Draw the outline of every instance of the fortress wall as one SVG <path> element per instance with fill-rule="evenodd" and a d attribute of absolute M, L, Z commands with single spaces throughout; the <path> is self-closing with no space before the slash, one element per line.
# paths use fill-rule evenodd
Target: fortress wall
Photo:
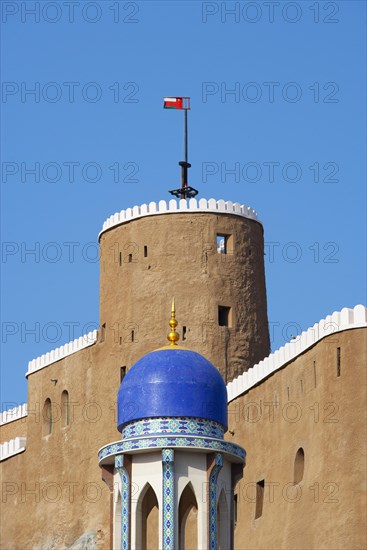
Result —
<path fill-rule="evenodd" d="M 0 445 L 0 460 L 5 460 L 8 458 L 25 450 L 26 437 L 17 437 L 1 444 Z"/>
<path fill-rule="evenodd" d="M 101 549 L 109 546 L 109 491 L 106 484 L 102 481 L 97 454 L 99 447 L 121 437 L 116 428 L 115 405 L 116 394 L 119 386 L 119 370 L 114 371 L 114 365 L 108 357 L 102 357 L 97 344 L 83 349 L 31 374 L 28 378 L 29 392 L 26 451 L 1 462 L 2 478 L 7 481 L 3 487 L 3 513 L 4 519 L 2 531 L 3 547 L 9 550 L 17 550 L 21 548 L 64 548 L 69 546 L 83 534 L 95 531 Z M 61 394 L 65 389 L 69 392 L 70 425 L 64 426 L 62 417 Z M 43 409 L 46 398 L 51 399 L 53 418 L 51 435 L 44 435 L 44 428 L 49 419 Z"/>
<path fill-rule="evenodd" d="M 363 384 L 359 383 L 365 375 L 365 331 L 357 328 L 331 334 L 232 401 L 229 406 L 229 431 L 226 437 L 247 448 L 247 462 L 243 479 L 238 486 L 238 524 L 242 528 L 236 530 L 236 548 L 246 549 L 265 548 L 361 548 L 361 529 L 356 522 L 363 508 L 362 475 L 365 397 Z M 120 380 L 120 366 L 124 359 L 119 353 L 109 355 L 105 350 L 105 341 L 98 342 L 33 373 L 29 378 L 29 415 L 4 425 L 3 429 L 27 421 L 27 451 L 2 461 L 3 478 L 6 482 L 4 501 L 10 505 L 5 508 L 6 530 L 2 536 L 7 549 L 53 544 L 60 548 L 69 545 L 84 533 L 96 532 L 101 548 L 105 548 L 109 537 L 109 494 L 106 485 L 101 481 L 96 452 L 103 445 L 121 437 L 116 429 L 115 400 Z M 297 501 L 299 489 L 292 486 L 295 453 L 300 446 L 305 450 L 305 474 L 300 486 L 301 498 Z M 52 434 L 42 435 L 44 401 L 49 396 L 55 408 Z M 254 493 L 256 482 L 265 479 L 264 507 L 262 516 L 254 520 Z M 70 392 L 71 426 L 62 427 L 60 395 L 65 388 Z M 336 535 L 330 528 L 330 511 L 338 517 Z M 21 529 L 16 515 L 12 512 L 14 503 L 24 519 Z M 340 347 L 340 376 L 337 376 L 337 351 Z M 309 518 L 306 525 L 316 524 L 316 529 L 304 529 L 304 517 Z M 49 517 L 60 518 L 50 526 Z M 350 518 L 350 526 L 343 522 L 344 516 Z M 285 518 L 292 518 L 291 524 L 284 525 Z M 351 322 L 360 317 L 348 315 Z M 40 528 L 33 530 L 34 521 Z M 29 533 L 34 534 L 30 545 Z"/>
<path fill-rule="evenodd" d="M 0 427 L 0 444 L 7 442 L 15 438 L 20 436 L 25 437 L 27 436 L 27 416 L 23 416 L 11 422 L 4 423 Z"/>
<path fill-rule="evenodd" d="M 328 336 L 267 379 L 232 401 L 229 406 L 229 429 L 234 435 L 227 433 L 227 439 L 232 440 L 246 448 L 247 460 L 243 478 L 237 485 L 238 519 L 235 535 L 235 548 L 254 550 L 258 549 L 307 550 L 311 548 L 336 550 L 345 548 L 362 549 L 366 547 L 365 505 L 366 493 L 366 448 L 365 444 L 366 422 L 366 329 L 356 328 Z M 298 448 L 304 449 L 304 472 L 302 481 L 295 484 L 295 459 Z M 256 501 L 260 502 L 261 486 L 256 484 L 264 480 L 262 515 L 256 519 Z M 338 347 L 340 351 L 340 362 L 338 367 Z"/>
<path fill-rule="evenodd" d="M 283 367 L 298 355 L 304 352 L 326 336 L 344 330 L 363 327 L 367 327 L 367 308 L 360 304 L 353 308 L 343 308 L 340 312 L 337 311 L 316 323 L 311 327 L 271 354 L 245 372 L 241 374 L 232 381 L 228 383 L 227 388 L 229 402 L 260 382 L 277 370 Z"/>
<path fill-rule="evenodd" d="M 8 409 L 0 413 L 0 425 L 2 425 L 8 423 L 25 416 L 27 415 L 27 403 L 23 403 L 23 404 Z"/>
<path fill-rule="evenodd" d="M 95 343 L 97 339 L 97 330 L 94 330 L 78 338 L 48 352 L 32 360 L 28 364 L 28 369 L 26 376 L 49 365 L 58 361 Z"/>

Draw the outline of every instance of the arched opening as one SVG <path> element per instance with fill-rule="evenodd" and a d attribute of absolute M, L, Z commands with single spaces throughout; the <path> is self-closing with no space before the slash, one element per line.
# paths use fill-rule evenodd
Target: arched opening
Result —
<path fill-rule="evenodd" d="M 229 518 L 228 513 L 227 502 L 224 489 L 222 489 L 218 502 L 217 507 L 217 538 L 218 550 L 228 550 L 229 546 Z"/>
<path fill-rule="evenodd" d="M 48 397 L 45 401 L 43 408 L 42 415 L 42 435 L 45 436 L 51 434 L 52 430 L 52 410 L 51 401 Z"/>
<path fill-rule="evenodd" d="M 298 484 L 302 481 L 304 473 L 304 452 L 303 448 L 299 448 L 296 454 L 294 465 L 294 485 Z"/>
<path fill-rule="evenodd" d="M 118 493 L 118 498 L 116 504 L 115 502 L 114 524 L 114 541 L 113 548 L 116 549 L 120 549 L 121 547 L 121 530 L 122 528 L 121 523 L 122 519 L 121 498 L 121 494 L 119 490 Z"/>
<path fill-rule="evenodd" d="M 188 483 L 181 495 L 179 506 L 179 550 L 197 550 L 198 546 L 198 506 L 194 491 L 191 483 Z"/>
<path fill-rule="evenodd" d="M 155 493 L 150 484 L 147 483 L 142 492 L 139 498 L 137 506 L 137 525 L 136 534 L 137 548 L 144 550 L 157 550 L 159 547 L 159 510 L 158 501 Z"/>
<path fill-rule="evenodd" d="M 69 396 L 68 391 L 64 390 L 61 395 L 61 413 L 62 427 L 66 427 L 70 424 L 70 420 L 69 401 Z"/>

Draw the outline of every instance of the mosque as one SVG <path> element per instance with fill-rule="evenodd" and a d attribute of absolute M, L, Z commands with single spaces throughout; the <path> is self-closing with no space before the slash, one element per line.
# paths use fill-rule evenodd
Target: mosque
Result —
<path fill-rule="evenodd" d="M 106 220 L 100 233 L 100 328 L 28 362 L 28 401 L 1 414 L 1 458 L 2 496 L 1 549 L 9 550 L 365 550 L 366 546 L 366 308 L 359 304 L 328 315 L 275 352 L 270 353 L 264 262 L 263 225 L 254 209 L 232 201 L 196 199 L 197 191 L 187 185 L 187 154 L 181 163 L 183 187 L 170 193 L 178 198 L 121 210 Z"/>

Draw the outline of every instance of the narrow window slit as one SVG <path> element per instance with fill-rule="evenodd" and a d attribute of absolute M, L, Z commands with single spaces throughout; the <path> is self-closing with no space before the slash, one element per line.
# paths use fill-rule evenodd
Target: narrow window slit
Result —
<path fill-rule="evenodd" d="M 339 377 L 341 373 L 341 348 L 339 347 L 337 347 L 337 377 Z"/>
<path fill-rule="evenodd" d="M 304 452 L 303 448 L 299 448 L 296 454 L 294 465 L 294 485 L 298 484 L 302 481 L 304 472 Z"/>
<path fill-rule="evenodd" d="M 266 481 L 262 480 L 257 482 L 256 487 L 256 500 L 255 519 L 256 519 L 262 516 L 263 506 L 264 494 L 264 490 L 265 482 Z"/>
<path fill-rule="evenodd" d="M 105 340 L 106 324 L 107 323 L 103 323 L 101 326 L 100 337 L 100 342 L 104 342 Z"/>
<path fill-rule="evenodd" d="M 69 401 L 69 395 L 67 390 L 64 390 L 61 395 L 61 409 L 62 423 L 62 427 L 66 427 L 70 424 L 70 420 Z"/>
<path fill-rule="evenodd" d="M 226 306 L 218 306 L 218 322 L 219 326 L 231 327 L 232 325 L 231 312 L 231 308 Z"/>

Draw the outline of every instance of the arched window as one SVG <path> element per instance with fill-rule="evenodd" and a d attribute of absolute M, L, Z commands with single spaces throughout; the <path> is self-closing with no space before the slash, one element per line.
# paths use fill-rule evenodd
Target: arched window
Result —
<path fill-rule="evenodd" d="M 217 507 L 217 538 L 218 550 L 227 550 L 229 547 L 229 516 L 228 512 L 227 501 L 224 489 L 222 489 L 218 502 Z"/>
<path fill-rule="evenodd" d="M 62 427 L 66 427 L 70 424 L 70 420 L 69 399 L 69 395 L 67 390 L 64 390 L 61 395 L 61 413 Z"/>
<path fill-rule="evenodd" d="M 42 415 L 42 435 L 45 436 L 51 434 L 52 430 L 52 410 L 51 401 L 48 397 L 45 401 L 43 408 Z"/>
<path fill-rule="evenodd" d="M 158 501 L 155 493 L 150 484 L 148 482 L 140 495 L 137 507 L 137 527 L 136 532 L 137 548 L 144 550 L 155 550 L 159 548 L 159 512 Z"/>
<path fill-rule="evenodd" d="M 198 537 L 198 507 L 196 497 L 191 483 L 188 483 L 181 495 L 179 506 L 179 550 L 195 550 L 199 547 L 197 543 Z"/>
<path fill-rule="evenodd" d="M 304 452 L 303 448 L 299 448 L 296 454 L 294 465 L 294 485 L 298 484 L 302 481 L 304 472 Z"/>

